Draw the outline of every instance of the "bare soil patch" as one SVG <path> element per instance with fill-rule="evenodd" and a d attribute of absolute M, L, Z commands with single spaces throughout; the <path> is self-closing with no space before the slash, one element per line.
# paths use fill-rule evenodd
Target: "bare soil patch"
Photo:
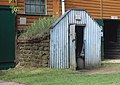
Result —
<path fill-rule="evenodd" d="M 103 61 L 105 63 L 120 63 L 120 59 L 105 59 L 107 60 Z"/>
<path fill-rule="evenodd" d="M 0 85 L 24 85 L 26 84 L 21 84 L 13 82 L 8 82 L 0 80 Z"/>
<path fill-rule="evenodd" d="M 79 71 L 81 72 L 92 75 L 93 74 L 107 74 L 116 73 L 120 73 L 120 65 L 116 66 L 118 65 L 113 66 L 115 65 L 111 66 L 106 66 L 108 67 L 104 66 L 106 67 L 102 66 L 102 67 L 90 70 L 83 70 Z M 111 59 L 103 61 L 104 64 L 120 64 L 120 59 Z"/>

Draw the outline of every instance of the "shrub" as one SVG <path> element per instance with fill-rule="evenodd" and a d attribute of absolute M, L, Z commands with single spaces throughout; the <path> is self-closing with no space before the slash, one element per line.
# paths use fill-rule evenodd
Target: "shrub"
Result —
<path fill-rule="evenodd" d="M 23 33 L 17 38 L 20 39 L 30 39 L 39 37 L 43 36 L 47 34 L 49 34 L 50 28 L 51 25 L 55 22 L 57 18 L 53 17 L 50 17 L 46 18 L 40 19 L 34 22 L 25 33 Z"/>

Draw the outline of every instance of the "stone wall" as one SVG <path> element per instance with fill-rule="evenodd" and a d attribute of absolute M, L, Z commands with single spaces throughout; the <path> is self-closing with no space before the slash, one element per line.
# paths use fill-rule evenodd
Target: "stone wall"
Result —
<path fill-rule="evenodd" d="M 49 52 L 50 50 L 49 41 L 50 43 L 49 36 L 48 34 L 47 36 L 34 39 L 28 40 L 17 40 L 17 52 L 16 63 L 17 61 L 18 65 L 23 66 L 42 67 L 49 67 L 49 57 L 50 53 Z"/>

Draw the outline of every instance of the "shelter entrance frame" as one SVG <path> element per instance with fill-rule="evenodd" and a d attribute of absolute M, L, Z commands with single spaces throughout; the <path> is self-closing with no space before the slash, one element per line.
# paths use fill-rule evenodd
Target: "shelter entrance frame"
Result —
<path fill-rule="evenodd" d="M 85 45 L 84 41 L 84 29 L 85 25 L 73 24 L 69 24 L 69 43 L 70 41 L 69 46 L 69 58 L 70 68 L 76 70 L 77 68 L 80 69 L 82 68 L 82 70 L 85 66 L 85 49 L 84 51 L 85 46 L 84 43 Z M 82 44 L 81 42 L 82 46 L 81 44 L 82 48 L 79 53 L 81 53 L 79 54 L 83 57 L 81 59 L 80 55 L 78 58 L 77 52 L 78 54 L 77 49 L 78 48 L 80 47 L 77 47 L 77 41 L 78 43 L 77 38 L 77 34 L 76 29 L 80 29 L 77 27 L 81 27 L 79 28 L 83 30 L 80 32 L 83 32 L 82 35 Z"/>

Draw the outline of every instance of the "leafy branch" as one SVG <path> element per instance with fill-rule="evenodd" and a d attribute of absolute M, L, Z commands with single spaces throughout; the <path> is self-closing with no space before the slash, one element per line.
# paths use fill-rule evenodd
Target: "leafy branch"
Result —
<path fill-rule="evenodd" d="M 18 12 L 20 8 L 16 6 L 10 6 L 12 14 L 13 13 L 14 13 Z"/>
<path fill-rule="evenodd" d="M 12 14 L 13 13 L 14 13 L 18 12 L 20 8 L 16 6 L 10 6 Z M 12 3 L 13 0 L 9 0 L 9 3 Z M 16 2 L 16 0 L 13 1 Z"/>

